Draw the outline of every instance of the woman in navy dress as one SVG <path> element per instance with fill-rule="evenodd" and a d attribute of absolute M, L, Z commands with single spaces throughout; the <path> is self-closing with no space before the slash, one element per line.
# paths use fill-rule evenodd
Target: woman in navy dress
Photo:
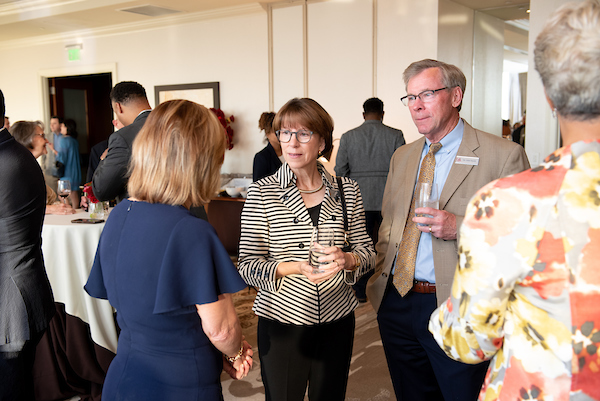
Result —
<path fill-rule="evenodd" d="M 108 299 L 117 312 L 117 319 L 121 330 L 116 356 L 109 368 L 103 390 L 103 400 L 223 400 L 219 374 L 223 368 L 233 377 L 239 379 L 247 374 L 252 364 L 252 349 L 242 338 L 241 329 L 230 294 L 246 287 L 213 229 L 207 222 L 192 216 L 188 208 L 206 204 L 219 187 L 220 171 L 227 139 L 215 115 L 202 106 L 185 100 L 174 100 L 160 104 L 151 114 L 134 142 L 128 187 L 130 198 L 118 204 L 112 212 L 102 233 L 93 267 L 85 289 L 93 297 Z"/>

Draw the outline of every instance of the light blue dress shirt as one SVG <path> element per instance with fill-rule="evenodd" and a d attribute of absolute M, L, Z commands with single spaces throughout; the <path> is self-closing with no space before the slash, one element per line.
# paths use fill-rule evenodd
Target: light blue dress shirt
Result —
<path fill-rule="evenodd" d="M 437 185 L 438 195 L 441 195 L 445 183 L 456 158 L 459 147 L 462 141 L 464 129 L 464 122 L 460 118 L 457 126 L 440 141 L 442 147 L 435 155 L 436 164 L 433 182 Z M 432 238 L 430 233 L 422 231 L 417 252 L 415 270 L 415 279 L 421 281 L 426 281 L 432 283 L 436 283 L 432 247 Z M 431 142 L 426 138 L 426 143 L 423 148 L 419 165 L 419 173 L 422 160 L 428 152 Z"/>

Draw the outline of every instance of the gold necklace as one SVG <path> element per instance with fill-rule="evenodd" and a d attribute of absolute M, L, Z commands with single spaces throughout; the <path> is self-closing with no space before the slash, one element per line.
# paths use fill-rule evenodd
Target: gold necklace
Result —
<path fill-rule="evenodd" d="M 317 188 L 312 190 L 303 190 L 299 188 L 298 189 L 299 192 L 305 194 L 310 194 L 315 193 L 319 191 L 323 188 L 324 184 L 324 183 L 322 179 L 321 185 Z"/>

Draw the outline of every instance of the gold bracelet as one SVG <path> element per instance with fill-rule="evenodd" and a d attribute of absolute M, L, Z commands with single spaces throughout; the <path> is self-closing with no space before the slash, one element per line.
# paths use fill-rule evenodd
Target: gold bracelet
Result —
<path fill-rule="evenodd" d="M 355 260 L 355 267 L 354 265 L 355 270 L 359 268 L 361 262 L 358 256 L 355 252 L 350 253 L 352 254 Z"/>
<path fill-rule="evenodd" d="M 232 364 L 236 361 L 241 358 L 244 350 L 244 346 L 242 342 L 240 349 L 236 355 L 232 357 L 226 356 L 228 355 L 223 354 L 229 363 Z"/>

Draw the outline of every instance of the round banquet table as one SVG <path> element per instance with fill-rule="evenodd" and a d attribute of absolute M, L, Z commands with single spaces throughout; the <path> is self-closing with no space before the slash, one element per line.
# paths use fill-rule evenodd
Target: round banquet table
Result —
<path fill-rule="evenodd" d="M 100 400 L 102 385 L 109 365 L 117 350 L 118 329 L 114 317 L 114 310 L 107 300 L 102 300 L 90 297 L 83 288 L 88 279 L 104 223 L 94 224 L 71 223 L 75 219 L 89 219 L 89 213 L 77 209 L 77 214 L 67 215 L 46 215 L 42 231 L 42 248 L 46 271 L 53 291 L 57 312 L 37 348 L 34 373 L 36 400 L 61 400 L 78 394 L 83 400 Z"/>

